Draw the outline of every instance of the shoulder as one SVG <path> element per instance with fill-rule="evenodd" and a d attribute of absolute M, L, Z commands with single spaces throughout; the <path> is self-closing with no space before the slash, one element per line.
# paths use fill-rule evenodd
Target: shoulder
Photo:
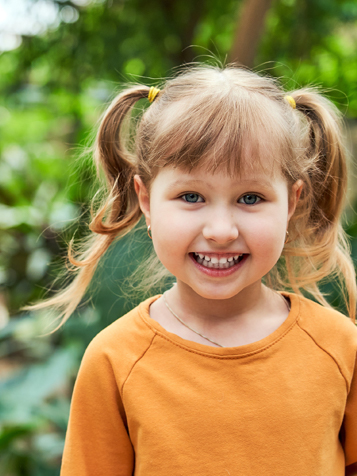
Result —
<path fill-rule="evenodd" d="M 142 316 L 149 316 L 149 305 L 156 300 L 158 296 L 155 296 L 148 299 L 126 314 L 115 321 L 96 335 L 87 348 L 83 357 L 82 366 L 89 368 L 98 367 L 118 370 L 123 379 L 129 374 L 136 362 L 142 358 L 145 353 L 150 347 L 155 335 L 154 331 L 146 323 Z"/>
<path fill-rule="evenodd" d="M 333 358 L 347 380 L 352 378 L 356 360 L 357 352 L 357 327 L 349 318 L 337 311 L 323 306 L 304 297 L 291 294 L 290 297 L 299 308 L 297 324 L 300 328 L 314 343 Z"/>
<path fill-rule="evenodd" d="M 96 335 L 90 345 L 92 347 L 109 348 L 113 347 L 117 349 L 126 346 L 135 346 L 137 344 L 141 345 L 142 342 L 153 337 L 153 333 L 151 329 L 142 318 L 142 316 L 149 316 L 149 307 L 159 296 L 154 296 L 144 301 L 126 314 L 119 318 Z"/>
<path fill-rule="evenodd" d="M 301 296 L 291 295 L 299 302 L 299 324 L 305 328 L 309 329 L 318 335 L 325 336 L 331 335 L 334 330 L 341 336 L 342 336 L 350 341 L 352 345 L 354 343 L 357 350 L 357 327 L 348 317 L 333 309 L 325 307 L 311 300 Z"/>

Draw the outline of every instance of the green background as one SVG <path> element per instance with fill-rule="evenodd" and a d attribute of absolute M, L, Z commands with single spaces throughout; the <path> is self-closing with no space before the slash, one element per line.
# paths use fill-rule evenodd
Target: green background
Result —
<path fill-rule="evenodd" d="M 47 311 L 32 313 L 21 312 L 19 307 L 42 298 L 46 290 L 56 291 L 66 281 L 61 276 L 67 243 L 74 234 L 78 240 L 88 233 L 89 203 L 97 187 L 90 149 L 100 115 L 123 83 L 132 81 L 155 85 L 186 61 L 226 62 L 229 57 L 235 33 L 239 27 L 243 1 L 198 0 L 194 2 L 178 0 L 106 0 L 86 2 L 57 1 L 59 25 L 37 36 L 24 36 L 18 49 L 0 53 L 0 387 L 0 475 L 58 476 L 73 383 L 85 348 L 96 333 L 140 301 L 143 296 L 133 295 L 125 285 L 140 258 L 149 251 L 152 244 L 142 228 L 111 248 L 101 263 L 92 286 L 82 304 L 61 331 L 50 336 L 42 337 L 54 316 Z M 357 222 L 354 210 L 356 190 L 353 154 L 357 133 L 357 2 L 342 0 L 282 0 L 271 2 L 254 61 L 254 69 L 280 78 L 287 89 L 311 84 L 321 86 L 345 116 L 347 145 L 351 152 L 350 191 L 344 225 L 351 238 L 353 257 L 357 256 Z M 74 22 L 60 12 L 63 8 L 75 9 Z M 330 299 L 339 304 L 339 295 L 334 291 Z"/>

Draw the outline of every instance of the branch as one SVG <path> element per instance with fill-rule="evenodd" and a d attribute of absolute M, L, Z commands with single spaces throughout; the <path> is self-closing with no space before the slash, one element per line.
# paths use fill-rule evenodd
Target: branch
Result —
<path fill-rule="evenodd" d="M 231 62 L 235 61 L 243 65 L 250 67 L 254 66 L 254 60 L 258 44 L 264 28 L 265 18 L 273 0 L 245 0 L 245 1 L 242 7 L 242 11 L 236 32 L 233 44 L 229 57 Z"/>

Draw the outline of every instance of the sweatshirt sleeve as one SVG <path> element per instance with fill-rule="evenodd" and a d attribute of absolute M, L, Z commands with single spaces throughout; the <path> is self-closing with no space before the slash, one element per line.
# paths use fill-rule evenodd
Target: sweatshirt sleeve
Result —
<path fill-rule="evenodd" d="M 351 383 L 350 390 L 348 394 L 346 407 L 342 430 L 342 443 L 344 448 L 346 464 L 346 475 L 357 475 L 357 364 L 355 364 L 354 373 Z"/>
<path fill-rule="evenodd" d="M 134 469 L 134 451 L 127 431 L 125 414 L 119 390 L 110 360 L 104 351 L 93 340 L 85 352 L 74 388 L 62 462 L 60 476 L 132 476 Z"/>

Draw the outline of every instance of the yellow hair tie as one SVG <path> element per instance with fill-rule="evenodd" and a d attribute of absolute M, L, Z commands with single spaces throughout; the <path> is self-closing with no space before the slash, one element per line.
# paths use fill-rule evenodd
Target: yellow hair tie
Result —
<path fill-rule="evenodd" d="M 150 102 L 153 102 L 156 97 L 160 91 L 161 90 L 155 87 L 150 87 L 149 93 L 148 94 L 148 98 Z"/>
<path fill-rule="evenodd" d="M 293 97 L 288 95 L 283 98 L 290 104 L 290 106 L 294 109 L 296 109 L 296 103 Z"/>

